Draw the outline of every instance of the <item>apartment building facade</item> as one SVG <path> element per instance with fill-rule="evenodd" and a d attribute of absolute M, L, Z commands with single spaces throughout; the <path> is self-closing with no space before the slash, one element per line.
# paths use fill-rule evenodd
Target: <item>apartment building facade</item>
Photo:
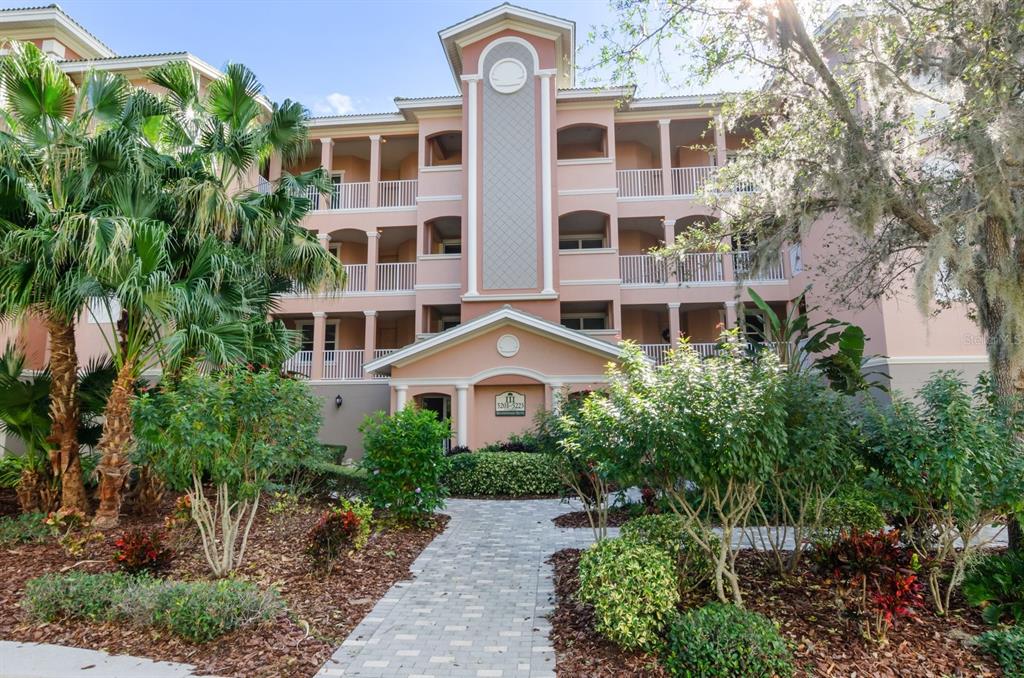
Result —
<path fill-rule="evenodd" d="M 712 95 L 638 99 L 630 88 L 577 88 L 574 77 L 575 25 L 572 21 L 505 4 L 439 31 L 458 95 L 395 100 L 397 112 L 311 119 L 313 142 L 308 156 L 288 166 L 275 157 L 259 185 L 268 185 L 285 173 L 322 167 L 331 175 L 332 191 L 309 196 L 315 206 L 305 224 L 345 266 L 349 281 L 344 292 L 325 294 L 296 290 L 281 301 L 279 317 L 302 336 L 301 348 L 285 367 L 306 377 L 324 402 L 323 441 L 347 445 L 353 457 L 361 453 L 360 421 L 369 411 L 397 409 L 414 402 L 452 420 L 452 443 L 476 448 L 530 427 L 537 411 L 554 408 L 564 395 L 601 386 L 607 364 L 620 356 L 619 341 L 632 339 L 656 363 L 683 337 L 709 356 L 723 327 L 739 326 L 756 338 L 763 321 L 747 301 L 750 287 L 782 314 L 790 300 L 811 284 L 809 302 L 826 313 L 862 324 L 897 388 L 912 388 L 935 368 L 961 369 L 973 374 L 984 366 L 984 343 L 963 307 L 926 317 L 908 296 L 898 296 L 852 310 L 831 302 L 825 288 L 832 271 L 824 250 L 844 224 L 828 221 L 757 268 L 744 242 L 731 243 L 728 253 L 692 253 L 669 262 L 649 252 L 697 223 L 718 218 L 700 198 L 702 184 L 744 146 L 753 130 L 726 130 L 717 114 L 720 99 Z M 84 46 L 63 43 L 65 68 L 74 74 L 90 67 L 145 69 L 145 59 L 187 58 L 201 78 L 216 77 L 216 71 L 193 56 L 119 57 L 97 53 L 82 57 Z M 111 319 L 91 315 L 79 324 L 83 354 L 101 350 L 96 325 Z M 45 333 L 21 327 L 22 336 L 45 360 Z"/>

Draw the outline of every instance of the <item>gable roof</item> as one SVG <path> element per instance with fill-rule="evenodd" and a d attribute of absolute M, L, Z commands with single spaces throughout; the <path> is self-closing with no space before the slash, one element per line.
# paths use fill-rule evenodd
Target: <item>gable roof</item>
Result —
<path fill-rule="evenodd" d="M 409 363 L 431 354 L 448 349 L 494 328 L 506 325 L 514 325 L 542 336 L 594 353 L 614 359 L 622 357 L 623 353 L 620 347 L 506 305 L 501 308 L 420 341 L 366 364 L 365 371 L 389 374 L 391 367 Z"/>
<path fill-rule="evenodd" d="M 563 79 L 561 86 L 572 87 L 574 83 L 575 22 L 548 14 L 521 7 L 506 2 L 442 30 L 438 34 L 447 57 L 457 87 L 461 90 L 460 77 L 463 71 L 462 48 L 464 44 L 480 39 L 490 33 L 515 24 L 517 28 L 550 37 L 556 41 L 558 49 L 559 71 Z"/>

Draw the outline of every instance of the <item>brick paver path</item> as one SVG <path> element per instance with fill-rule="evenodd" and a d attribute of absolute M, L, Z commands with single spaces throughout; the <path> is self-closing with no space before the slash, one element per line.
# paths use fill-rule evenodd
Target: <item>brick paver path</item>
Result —
<path fill-rule="evenodd" d="M 554 653 L 549 640 L 550 625 L 546 618 L 554 604 L 552 569 L 545 561 L 554 551 L 570 547 L 585 547 L 593 540 L 590 529 L 558 529 L 550 518 L 579 507 L 554 500 L 450 500 L 444 512 L 452 517 L 445 531 L 428 546 L 411 566 L 415 579 L 396 584 L 353 631 L 319 673 L 318 677 L 350 676 L 400 678 L 432 676 L 436 678 L 463 677 L 541 678 L 554 676 Z"/>

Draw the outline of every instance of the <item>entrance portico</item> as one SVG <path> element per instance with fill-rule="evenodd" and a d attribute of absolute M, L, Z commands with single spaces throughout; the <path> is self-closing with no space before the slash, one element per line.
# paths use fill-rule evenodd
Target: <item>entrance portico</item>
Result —
<path fill-rule="evenodd" d="M 393 411 L 426 394 L 449 397 L 455 444 L 476 448 L 506 439 L 509 435 L 531 429 L 538 411 L 557 409 L 559 398 L 566 392 L 589 390 L 604 383 L 606 365 L 621 358 L 621 349 L 607 342 L 509 307 L 504 307 L 367 364 L 367 371 L 390 376 Z"/>

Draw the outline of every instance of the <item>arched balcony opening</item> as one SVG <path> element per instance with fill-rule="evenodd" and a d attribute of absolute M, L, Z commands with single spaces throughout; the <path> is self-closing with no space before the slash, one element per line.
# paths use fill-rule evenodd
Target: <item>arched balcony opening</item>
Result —
<path fill-rule="evenodd" d="M 367 233 L 361 230 L 347 228 L 330 232 L 327 247 L 344 265 L 347 279 L 344 291 L 357 292 L 367 291 L 368 238 Z"/>
<path fill-rule="evenodd" d="M 560 216 L 558 225 L 559 251 L 565 251 L 609 248 L 610 234 L 610 216 L 605 213 L 594 211 L 579 211 L 566 214 Z"/>
<path fill-rule="evenodd" d="M 453 130 L 433 134 L 425 138 L 425 151 L 424 166 L 428 167 L 449 166 L 457 166 L 462 164 L 462 131 Z"/>
<path fill-rule="evenodd" d="M 557 131 L 557 160 L 575 160 L 608 157 L 608 136 L 606 127 L 595 124 L 583 123 L 563 127 Z"/>
<path fill-rule="evenodd" d="M 444 216 L 424 221 L 423 254 L 432 255 L 460 255 L 462 250 L 461 233 L 461 216 Z"/>

